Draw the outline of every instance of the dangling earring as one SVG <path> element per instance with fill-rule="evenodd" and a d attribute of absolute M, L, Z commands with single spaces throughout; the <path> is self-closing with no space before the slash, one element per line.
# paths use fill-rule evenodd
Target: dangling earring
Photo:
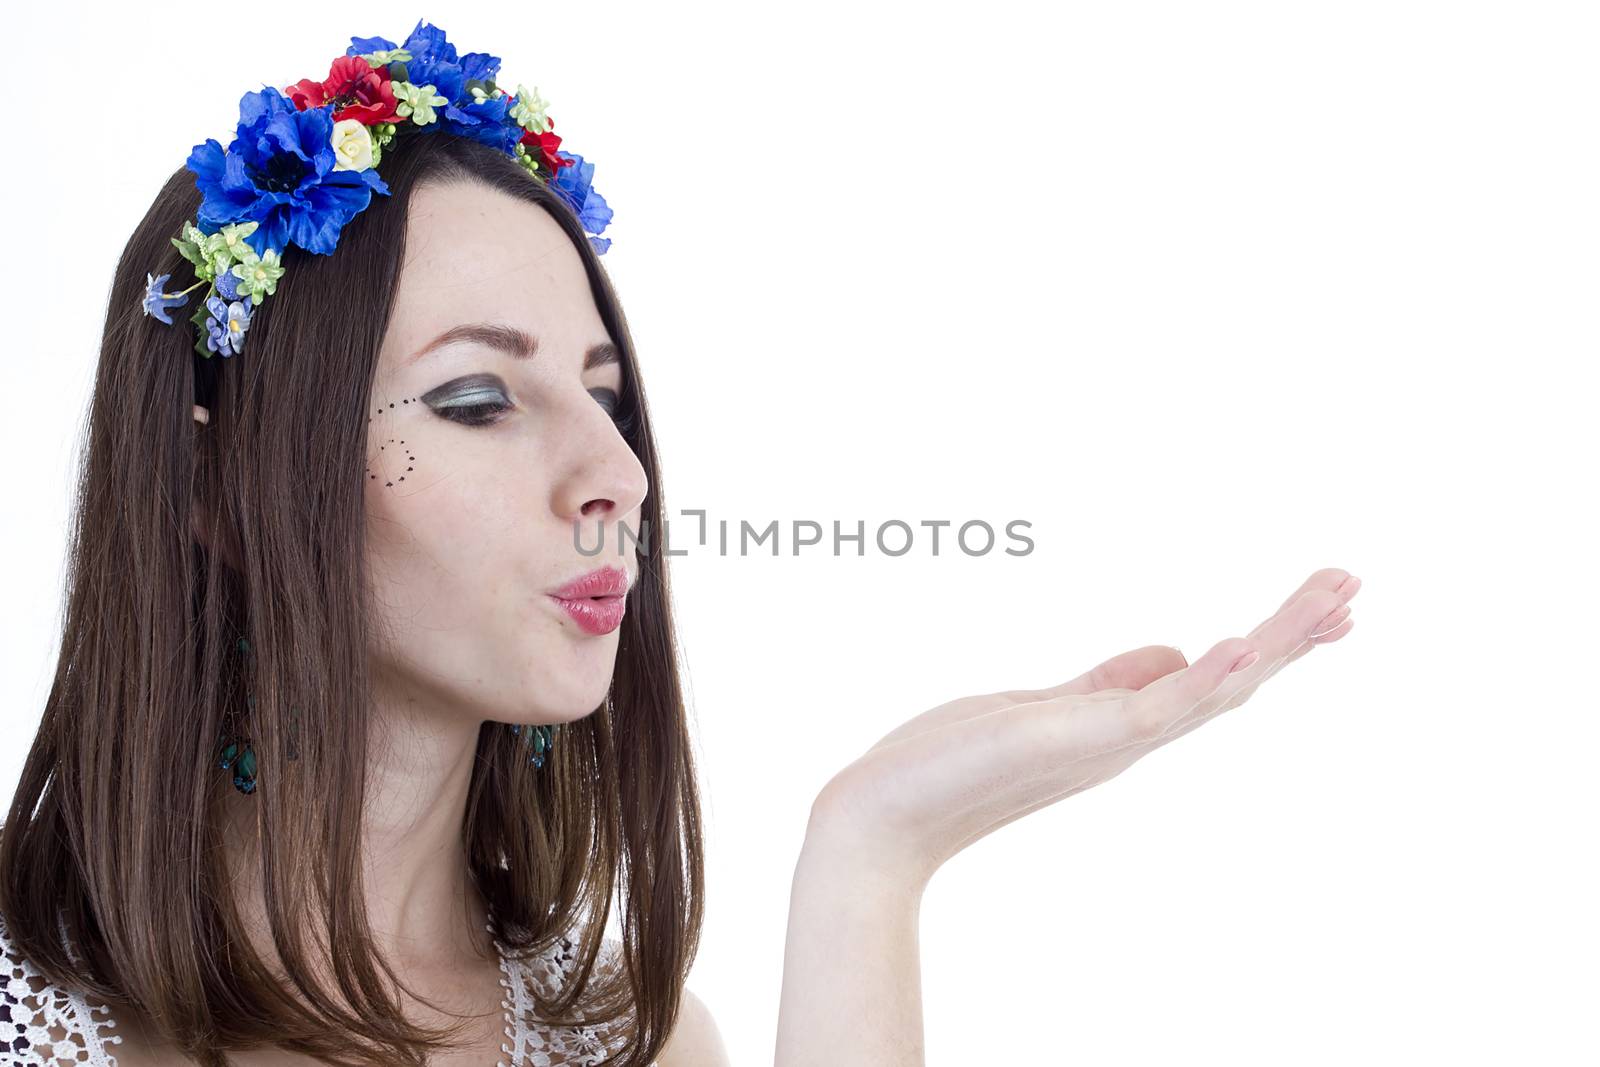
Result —
<path fill-rule="evenodd" d="M 526 739 L 531 740 L 531 751 L 529 762 L 537 769 L 542 769 L 547 752 L 552 748 L 554 741 L 554 725 L 543 725 L 511 724 L 511 731 L 519 740 Z M 608 689 L 606 708 L 609 715 L 612 708 L 612 696 Z"/>
<path fill-rule="evenodd" d="M 541 769 L 545 762 L 545 755 L 554 744 L 554 726 L 542 724 L 536 725 L 516 724 L 511 727 L 513 735 L 517 736 L 519 740 L 526 739 L 531 740 L 532 751 L 529 760 L 535 769 Z"/>
<path fill-rule="evenodd" d="M 255 789 L 257 762 L 248 737 L 242 738 L 224 735 L 219 743 L 217 761 L 221 769 L 233 771 L 232 784 L 243 794 L 252 794 Z M 298 759 L 298 750 L 295 742 L 299 725 L 299 708 L 291 708 L 287 758 L 292 761 Z M 240 637 L 236 646 L 241 655 L 248 653 L 250 649 L 246 638 Z M 253 693 L 247 696 L 247 706 L 252 712 L 255 704 Z"/>
<path fill-rule="evenodd" d="M 225 736 L 219 741 L 218 762 L 221 769 L 233 771 L 232 782 L 240 793 L 248 795 L 255 791 L 256 759 L 248 737 Z M 238 639 L 237 648 L 241 654 L 249 653 L 249 645 L 244 637 Z M 254 708 L 253 694 L 247 697 L 247 707 Z"/>

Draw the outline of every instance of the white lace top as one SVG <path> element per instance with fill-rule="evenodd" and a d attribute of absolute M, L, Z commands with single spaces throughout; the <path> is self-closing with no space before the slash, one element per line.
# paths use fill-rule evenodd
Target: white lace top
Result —
<path fill-rule="evenodd" d="M 108 1005 L 92 1003 L 81 994 L 49 983 L 15 951 L 0 920 L 0 1064 L 11 1067 L 117 1067 L 111 1047 L 123 1039 L 113 1032 L 116 1022 Z M 572 939 L 565 937 L 539 957 L 510 957 L 498 936 L 493 938 L 500 964 L 505 1042 L 501 1047 L 503 1056 L 495 1067 L 599 1067 L 620 1050 L 624 1037 L 620 1025 L 614 1034 L 606 1026 L 550 1027 L 533 1023 L 533 990 L 550 997 L 574 965 Z M 603 940 L 599 966 L 610 966 L 620 951 L 620 944 L 609 936 Z M 487 930 L 496 933 L 492 921 Z"/>

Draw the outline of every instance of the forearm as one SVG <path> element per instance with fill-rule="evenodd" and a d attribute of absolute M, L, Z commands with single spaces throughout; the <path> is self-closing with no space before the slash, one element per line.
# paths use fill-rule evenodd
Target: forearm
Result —
<path fill-rule="evenodd" d="M 921 886 L 917 881 L 892 878 L 829 835 L 809 831 L 793 876 L 781 988 L 775 1059 L 776 1067 L 923 1067 L 924 1057 L 918 938 Z"/>

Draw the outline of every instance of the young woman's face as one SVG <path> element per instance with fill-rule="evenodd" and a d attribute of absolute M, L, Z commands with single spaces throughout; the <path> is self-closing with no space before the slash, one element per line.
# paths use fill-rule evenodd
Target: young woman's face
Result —
<path fill-rule="evenodd" d="M 624 376 L 591 294 L 579 254 L 565 233 L 543 209 L 475 184 L 417 189 L 410 206 L 406 251 L 393 315 L 380 355 L 368 425 L 367 550 L 377 622 L 387 636 L 373 654 L 374 681 L 380 697 L 403 701 L 412 711 L 518 723 L 557 723 L 583 717 L 603 703 L 613 670 L 620 626 L 608 626 L 604 602 L 567 603 L 551 594 L 581 575 L 602 567 L 621 569 L 630 586 L 639 568 L 634 540 L 619 541 L 619 526 L 640 536 L 640 510 L 648 488 L 644 469 L 618 430 Z M 494 344 L 516 342 L 518 331 L 534 342 L 537 351 L 521 357 Z"/>

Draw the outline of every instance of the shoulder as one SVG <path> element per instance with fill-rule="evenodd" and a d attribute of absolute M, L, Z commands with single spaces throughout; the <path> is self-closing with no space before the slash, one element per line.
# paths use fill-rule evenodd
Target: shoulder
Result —
<path fill-rule="evenodd" d="M 685 987 L 681 994 L 679 1010 L 666 1044 L 653 1062 L 651 1067 L 733 1067 L 712 1012 L 690 988 Z M 599 954 L 600 969 L 610 970 L 620 966 L 622 946 L 618 939 L 608 936 L 603 938 Z M 570 936 L 561 940 L 556 968 L 564 972 L 572 966 L 570 958 L 572 941 Z"/>
<path fill-rule="evenodd" d="M 709 1009 L 699 997 L 686 987 L 683 991 L 679 1014 L 667 1043 L 655 1063 L 655 1067 L 731 1067 L 731 1062 L 714 1018 Z"/>

